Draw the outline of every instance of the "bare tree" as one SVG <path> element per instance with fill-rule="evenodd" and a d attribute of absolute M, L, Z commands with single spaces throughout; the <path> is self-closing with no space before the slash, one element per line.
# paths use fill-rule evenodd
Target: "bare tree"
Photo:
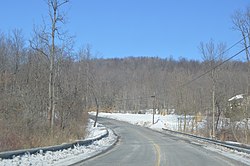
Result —
<path fill-rule="evenodd" d="M 246 11 L 239 11 L 241 10 L 236 11 L 232 17 L 232 21 L 234 26 L 233 25 L 234 30 L 236 30 L 240 32 L 243 38 L 243 44 L 245 48 L 246 56 L 247 61 L 249 62 L 250 58 L 249 50 L 247 49 L 250 44 L 250 7 L 249 5 L 246 9 Z"/>
<path fill-rule="evenodd" d="M 60 39 L 61 40 L 64 36 L 64 34 L 59 31 L 59 24 L 64 24 L 65 22 L 65 14 L 59 10 L 63 7 L 62 6 L 69 2 L 69 0 L 48 0 L 47 3 L 49 9 L 50 27 L 48 30 L 45 24 L 43 28 L 40 32 L 35 31 L 35 37 L 31 43 L 31 47 L 46 57 L 49 62 L 49 87 L 48 85 L 49 92 L 48 96 L 49 100 L 48 109 L 48 118 L 51 130 L 52 136 L 53 134 L 54 123 L 55 109 L 56 102 L 55 95 L 55 67 L 56 45 L 56 39 Z"/>
<path fill-rule="evenodd" d="M 214 40 L 210 40 L 209 42 L 205 44 L 202 41 L 200 44 L 199 48 L 205 62 L 208 63 L 208 69 L 211 69 L 210 77 L 212 81 L 211 95 L 212 107 L 212 137 L 215 137 L 215 107 L 217 102 L 216 101 L 216 86 L 218 79 L 218 69 L 215 68 L 215 66 L 221 59 L 222 61 L 223 54 L 225 50 L 226 46 L 224 43 L 221 43 L 216 46 L 213 41 Z"/>
<path fill-rule="evenodd" d="M 239 11 L 241 10 L 236 11 L 232 17 L 232 21 L 234 26 L 233 28 L 241 33 L 241 34 L 243 38 L 243 45 L 245 49 L 245 52 L 248 65 L 247 85 L 246 94 L 247 94 L 246 99 L 246 105 L 244 113 L 245 121 L 245 138 L 247 143 L 248 137 L 248 131 L 249 133 L 248 123 L 250 115 L 249 114 L 249 107 L 250 87 L 250 54 L 249 50 L 250 42 L 250 6 L 248 6 L 245 11 Z"/>

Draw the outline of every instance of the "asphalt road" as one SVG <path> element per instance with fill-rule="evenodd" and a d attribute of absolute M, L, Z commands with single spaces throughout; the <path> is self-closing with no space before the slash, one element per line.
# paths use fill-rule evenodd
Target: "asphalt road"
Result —
<path fill-rule="evenodd" d="M 85 165 L 88 166 L 228 166 L 243 165 L 242 163 L 238 163 L 237 161 L 229 159 L 215 152 L 209 151 L 198 145 L 193 143 L 188 140 L 176 137 L 171 135 L 165 134 L 159 132 L 153 131 L 149 129 L 114 120 L 103 118 L 99 118 L 99 122 L 108 127 L 114 130 L 116 134 L 120 137 L 118 142 L 112 149 L 105 153 L 76 165 L 79 166 Z"/>

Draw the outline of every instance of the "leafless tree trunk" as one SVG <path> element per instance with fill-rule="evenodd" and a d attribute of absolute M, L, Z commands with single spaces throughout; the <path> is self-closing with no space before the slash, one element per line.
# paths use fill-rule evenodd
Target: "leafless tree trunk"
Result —
<path fill-rule="evenodd" d="M 211 74 L 212 76 L 211 75 L 212 79 L 212 136 L 214 139 L 215 135 L 215 85 L 216 87 L 215 82 L 215 76 L 214 78 L 215 69 L 213 69 Z"/>
<path fill-rule="evenodd" d="M 35 31 L 36 39 L 38 41 L 31 41 L 31 47 L 39 52 L 45 56 L 49 61 L 49 87 L 48 85 L 49 92 L 48 96 L 49 100 L 48 109 L 48 118 L 51 130 L 51 134 L 53 135 L 54 125 L 55 108 L 56 104 L 55 93 L 55 64 L 56 48 L 55 44 L 56 36 L 60 38 L 62 37 L 59 31 L 58 23 L 64 23 L 65 19 L 63 14 L 59 12 L 60 8 L 65 4 L 69 2 L 69 0 L 48 0 L 47 3 L 49 10 L 50 21 L 51 27 L 50 32 L 46 32 L 46 25 L 45 28 L 40 33 Z M 49 52 L 46 52 L 46 46 L 49 47 Z"/>
<path fill-rule="evenodd" d="M 216 96 L 215 98 L 216 92 L 216 86 L 218 79 L 218 69 L 216 69 L 214 68 L 217 62 L 221 60 L 225 49 L 226 47 L 224 43 L 221 43 L 216 46 L 212 40 L 211 40 L 206 44 L 205 44 L 202 42 L 201 41 L 200 46 L 199 48 L 203 56 L 204 61 L 207 63 L 209 63 L 208 66 L 211 71 L 210 76 L 212 84 L 211 91 L 212 101 L 211 99 L 212 105 L 212 137 L 214 138 L 216 134 L 215 127 L 215 106 L 216 100 L 215 102 Z"/>
<path fill-rule="evenodd" d="M 249 133 L 248 124 L 250 114 L 249 111 L 250 103 L 249 99 L 250 95 L 250 54 L 248 48 L 250 45 L 250 6 L 248 6 L 244 12 L 240 11 L 236 11 L 233 16 L 232 19 L 232 21 L 234 25 L 234 29 L 240 32 L 243 38 L 243 45 L 245 49 L 245 52 L 248 65 L 247 85 L 246 94 L 246 105 L 244 113 L 245 118 L 245 141 L 247 144 L 248 140 L 248 131 Z"/>
<path fill-rule="evenodd" d="M 94 124 L 94 127 L 96 127 L 98 117 L 99 111 L 99 106 L 98 99 L 95 97 L 94 96 L 96 107 L 96 112 Z"/>

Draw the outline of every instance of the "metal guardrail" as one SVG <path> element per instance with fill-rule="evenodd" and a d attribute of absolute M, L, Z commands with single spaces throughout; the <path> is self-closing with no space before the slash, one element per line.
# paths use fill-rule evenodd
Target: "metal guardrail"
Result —
<path fill-rule="evenodd" d="M 78 145 L 81 146 L 85 145 L 86 146 L 91 144 L 95 141 L 96 141 L 108 136 L 109 134 L 108 130 L 106 129 L 105 128 L 106 132 L 105 133 L 101 135 L 91 139 L 82 140 L 76 141 L 72 143 L 68 143 L 59 145 L 45 147 L 41 147 L 29 149 L 25 149 L 12 151 L 0 152 L 0 158 L 3 159 L 11 159 L 15 157 L 16 156 L 21 156 L 27 154 L 31 154 L 44 153 L 48 151 L 52 151 L 52 152 L 61 150 L 71 148 L 73 148 Z"/>
<path fill-rule="evenodd" d="M 241 144 L 236 144 L 225 142 L 220 141 L 209 138 L 199 136 L 186 133 L 185 133 L 171 130 L 163 128 L 162 129 L 162 130 L 167 131 L 171 133 L 183 135 L 197 139 L 207 142 L 211 143 L 225 147 L 242 152 L 250 154 L 250 147 L 249 145 Z"/>

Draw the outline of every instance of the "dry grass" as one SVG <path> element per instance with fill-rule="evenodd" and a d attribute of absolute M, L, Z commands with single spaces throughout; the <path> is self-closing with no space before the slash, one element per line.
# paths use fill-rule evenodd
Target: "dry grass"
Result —
<path fill-rule="evenodd" d="M 5 119 L 0 119 L 0 132 L 1 130 L 0 139 L 0 151 L 6 151 L 13 150 L 30 148 L 37 147 L 47 146 L 65 143 L 75 141 L 76 139 L 80 139 L 84 138 L 85 134 L 85 130 L 87 125 L 88 119 L 88 114 L 83 112 L 83 115 L 77 119 L 69 119 L 66 126 L 62 129 L 59 124 L 55 125 L 53 137 L 51 134 L 49 126 L 47 121 L 43 121 L 38 119 L 34 120 L 31 120 L 25 117 L 16 119 L 11 118 Z"/>

